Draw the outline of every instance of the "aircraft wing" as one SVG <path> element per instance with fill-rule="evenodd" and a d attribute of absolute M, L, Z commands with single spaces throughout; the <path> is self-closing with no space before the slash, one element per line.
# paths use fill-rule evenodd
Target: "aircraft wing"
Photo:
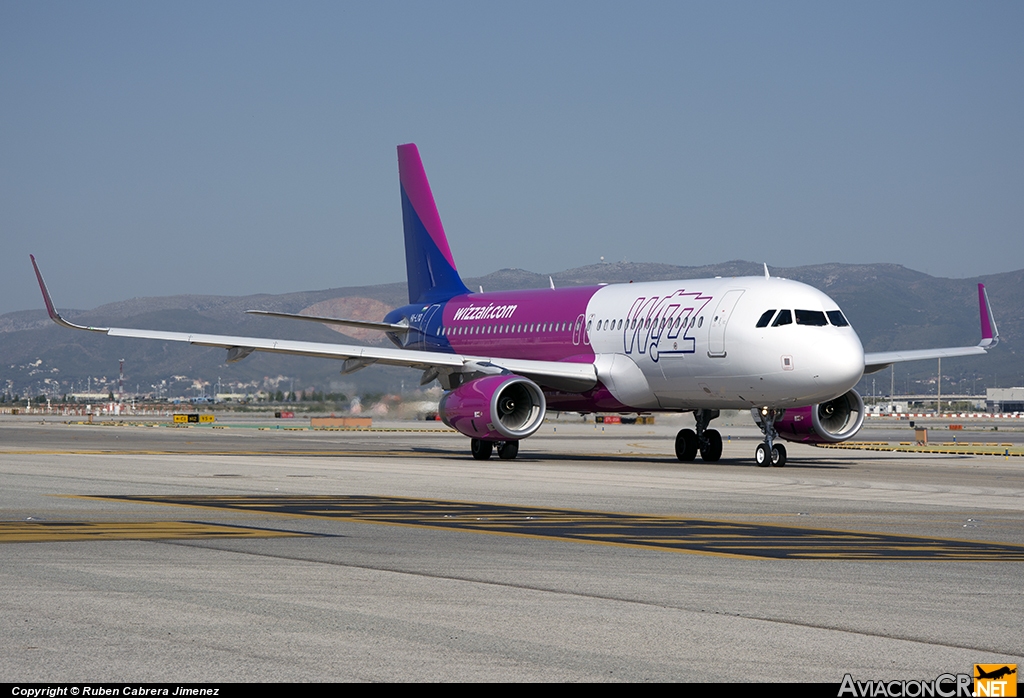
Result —
<path fill-rule="evenodd" d="M 597 383 L 596 369 L 593 364 L 512 359 L 441 353 L 395 348 L 383 348 L 277 339 L 176 332 L 127 328 L 83 326 L 67 321 L 57 312 L 34 258 L 30 255 L 50 318 L 63 327 L 100 333 L 110 336 L 180 342 L 201 346 L 220 347 L 228 350 L 227 361 L 231 363 L 241 360 L 255 351 L 338 359 L 345 361 L 341 372 L 349 373 L 374 363 L 415 368 L 425 371 L 424 379 L 433 380 L 441 371 L 452 372 L 471 371 L 498 372 L 503 370 L 529 378 L 544 386 L 572 392 L 581 392 L 594 387 Z"/>
<path fill-rule="evenodd" d="M 973 346 L 899 351 L 865 353 L 865 374 L 877 372 L 893 364 L 912 361 L 983 354 L 996 345 L 999 339 L 998 332 L 985 287 L 979 283 L 978 288 L 982 338 L 978 345 Z"/>

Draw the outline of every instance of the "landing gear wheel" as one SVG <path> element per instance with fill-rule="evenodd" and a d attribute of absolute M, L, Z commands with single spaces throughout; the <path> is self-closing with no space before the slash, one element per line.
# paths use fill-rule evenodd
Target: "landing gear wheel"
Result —
<path fill-rule="evenodd" d="M 764 443 L 759 443 L 755 452 L 755 461 L 758 467 L 767 467 L 771 464 L 771 460 L 769 457 L 769 451 L 767 445 Z"/>
<path fill-rule="evenodd" d="M 710 429 L 705 431 L 705 437 L 706 443 L 701 446 L 700 451 L 702 460 L 709 462 L 716 462 L 720 459 L 723 448 L 721 434 L 716 430 Z"/>
<path fill-rule="evenodd" d="M 771 465 L 774 467 L 784 467 L 786 461 L 787 455 L 785 446 L 782 444 L 774 444 L 772 450 L 772 454 Z"/>
<path fill-rule="evenodd" d="M 487 460 L 491 458 L 494 443 L 490 441 L 485 441 L 478 439 L 471 439 L 471 451 L 474 459 L 479 460 Z"/>
<path fill-rule="evenodd" d="M 675 452 L 678 460 L 682 462 L 691 462 L 695 460 L 698 449 L 698 441 L 696 433 L 690 429 L 682 429 L 677 434 L 675 442 Z"/>
<path fill-rule="evenodd" d="M 509 441 L 505 442 L 499 442 L 497 445 L 497 451 L 499 459 L 508 460 L 514 459 L 518 456 L 519 445 L 519 441 Z"/>
<path fill-rule="evenodd" d="M 759 409 L 751 409 L 756 424 L 760 427 L 765 438 L 763 442 L 757 446 L 755 453 L 755 462 L 760 467 L 783 467 L 787 459 L 787 454 L 785 446 L 777 442 L 779 435 L 775 427 L 776 421 L 784 416 L 786 410 L 766 406 Z"/>

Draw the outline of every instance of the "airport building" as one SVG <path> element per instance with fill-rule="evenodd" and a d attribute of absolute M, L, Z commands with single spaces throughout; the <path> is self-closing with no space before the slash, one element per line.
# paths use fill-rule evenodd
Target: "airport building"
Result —
<path fill-rule="evenodd" d="M 987 389 L 986 404 L 986 410 L 991 413 L 1001 413 L 1024 412 L 1024 387 L 1012 387 L 1014 388 L 992 389 Z"/>

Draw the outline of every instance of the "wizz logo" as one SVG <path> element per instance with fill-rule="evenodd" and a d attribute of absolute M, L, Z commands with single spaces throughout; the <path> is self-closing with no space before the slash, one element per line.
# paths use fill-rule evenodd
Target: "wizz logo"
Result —
<path fill-rule="evenodd" d="M 703 295 L 699 292 L 687 292 L 682 288 L 667 296 L 638 297 L 634 302 L 627 316 L 623 332 L 624 351 L 627 355 L 633 353 L 648 354 L 652 361 L 657 362 L 661 356 L 677 354 L 691 354 L 696 352 L 695 330 L 697 318 L 712 297 Z"/>

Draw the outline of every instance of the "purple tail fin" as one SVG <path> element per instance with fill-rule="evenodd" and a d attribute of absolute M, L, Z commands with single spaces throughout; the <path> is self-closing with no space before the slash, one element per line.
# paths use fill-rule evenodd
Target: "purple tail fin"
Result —
<path fill-rule="evenodd" d="M 420 157 L 416 144 L 398 145 L 399 170 L 401 189 L 409 297 L 409 303 L 440 302 L 469 291 L 459 276 L 448 243 Z"/>

